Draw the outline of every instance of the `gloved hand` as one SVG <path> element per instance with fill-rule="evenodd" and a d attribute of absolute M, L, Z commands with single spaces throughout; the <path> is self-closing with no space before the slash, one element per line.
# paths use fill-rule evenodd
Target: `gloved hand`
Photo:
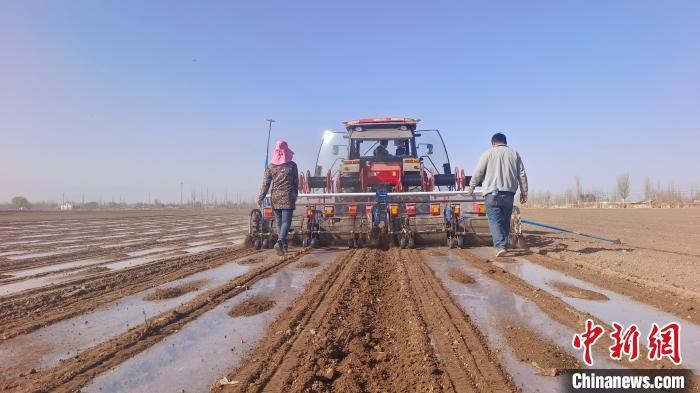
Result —
<path fill-rule="evenodd" d="M 525 194 L 520 194 L 520 203 L 522 204 L 526 204 L 527 202 L 527 195 Z"/>

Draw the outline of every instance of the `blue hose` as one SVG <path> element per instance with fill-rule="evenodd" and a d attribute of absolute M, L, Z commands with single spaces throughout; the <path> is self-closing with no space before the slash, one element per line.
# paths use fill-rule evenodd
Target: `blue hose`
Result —
<path fill-rule="evenodd" d="M 557 227 L 523 219 L 521 221 L 522 223 L 554 230 L 562 232 L 569 233 L 581 236 L 592 238 L 598 240 L 604 241 L 613 244 L 621 244 L 621 241 L 619 239 L 613 240 L 601 237 L 583 233 L 575 231 L 568 229 Z"/>

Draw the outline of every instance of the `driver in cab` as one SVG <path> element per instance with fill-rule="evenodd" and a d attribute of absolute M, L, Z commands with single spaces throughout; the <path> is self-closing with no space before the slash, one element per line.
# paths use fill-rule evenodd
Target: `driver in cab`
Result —
<path fill-rule="evenodd" d="M 373 153 L 374 157 L 392 157 L 388 150 L 388 140 L 382 140 L 379 142 L 379 146 L 376 147 Z"/>

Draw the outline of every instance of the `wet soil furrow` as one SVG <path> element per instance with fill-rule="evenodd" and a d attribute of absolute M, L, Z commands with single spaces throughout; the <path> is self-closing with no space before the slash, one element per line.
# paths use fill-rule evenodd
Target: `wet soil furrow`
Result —
<path fill-rule="evenodd" d="M 215 386 L 215 390 L 222 389 L 228 391 L 261 391 L 272 386 L 268 383 L 274 374 L 288 375 L 290 371 L 294 366 L 294 362 L 310 337 L 315 335 L 316 330 L 309 326 L 317 326 L 327 313 L 338 293 L 350 279 L 355 261 L 359 257 L 353 250 L 341 255 L 309 284 L 303 296 L 295 301 L 293 306 L 282 312 L 268 328 L 265 339 L 251 352 L 246 361 L 241 364 L 238 369 L 230 374 L 230 378 L 240 381 L 239 386 Z M 365 255 L 361 250 L 358 255 Z"/>
<path fill-rule="evenodd" d="M 163 259 L 168 258 L 168 254 L 172 255 L 178 253 L 187 254 L 186 249 L 194 247 L 186 242 L 179 241 L 162 243 L 163 242 L 149 243 L 152 247 L 144 249 L 143 244 L 139 244 L 134 250 L 129 250 L 117 252 L 113 249 L 106 253 L 99 252 L 82 255 L 77 261 L 100 258 L 104 261 L 88 265 L 67 267 L 24 276 L 12 276 L 18 272 L 22 272 L 26 270 L 24 268 L 20 270 L 13 269 L 2 272 L 8 277 L 0 279 L 0 285 L 8 284 L 37 278 L 46 276 L 50 276 L 74 271 L 78 272 L 90 266 L 104 265 L 122 261 L 126 261 L 140 257 L 163 254 Z M 75 258 L 65 258 L 61 255 L 61 259 L 32 266 L 30 268 L 46 268 L 64 263 L 68 260 L 76 262 Z M 217 236 L 216 238 L 203 238 L 199 241 L 208 242 L 200 245 L 216 244 L 225 241 L 226 237 Z M 156 250 L 152 254 L 145 251 L 152 250 Z M 129 252 L 138 252 L 134 255 L 130 255 Z M 239 232 L 235 235 L 242 235 L 244 232 Z M 168 249 L 161 251 L 157 252 L 160 249 Z M 143 254 L 137 254 L 142 250 Z M 229 249 L 232 244 L 228 244 Z"/>
<path fill-rule="evenodd" d="M 16 260 L 4 260 L 0 266 L 0 273 L 6 273 L 10 274 L 14 271 L 49 266 L 69 260 L 112 256 L 140 250 L 147 247 L 176 246 L 182 245 L 181 249 L 187 246 L 182 244 L 192 241 L 201 241 L 205 240 L 213 242 L 226 240 L 227 237 L 244 234 L 247 231 L 242 230 L 234 233 L 228 233 L 224 235 L 217 234 L 207 237 L 196 237 L 190 233 L 187 237 L 165 241 L 155 239 L 136 244 L 126 244 L 122 246 L 107 248 L 101 248 L 98 246 L 89 246 L 88 248 L 73 252 L 59 253 L 54 255 Z M 136 238 L 125 238 L 119 240 L 126 242 Z"/>
<path fill-rule="evenodd" d="M 295 261 L 308 251 L 304 250 L 289 255 L 231 280 L 226 284 L 205 292 L 183 305 L 154 317 L 118 336 L 61 362 L 58 366 L 29 375 L 26 379 L 6 384 L 3 389 L 11 388 L 21 392 L 47 391 L 66 392 L 76 391 L 97 375 L 119 364 L 154 345 L 170 335 L 177 332 L 187 324 L 226 301 L 245 291 L 256 282 L 276 272 Z"/>
<path fill-rule="evenodd" d="M 493 264 L 488 260 L 477 256 L 465 250 L 456 250 L 455 252 L 464 259 L 518 295 L 534 303 L 551 318 L 577 332 L 582 330 L 588 318 L 605 327 L 606 331 L 612 331 L 611 327 L 593 315 L 580 311 L 568 304 L 558 297 L 540 288 L 531 285 L 522 279 Z M 631 368 L 654 368 L 660 365 L 667 368 L 676 368 L 671 362 L 667 361 L 652 362 L 645 358 L 641 357 L 634 362 L 620 361 L 621 365 Z M 612 339 L 606 335 L 602 335 L 596 344 L 601 348 L 609 347 L 613 344 Z"/>
<path fill-rule="evenodd" d="M 455 303 L 417 251 L 400 251 L 405 261 L 404 267 L 410 280 L 413 296 L 420 308 L 422 315 L 433 338 L 444 369 L 448 373 L 456 391 L 461 392 L 475 391 L 480 392 L 517 390 L 508 374 L 502 370 L 496 357 L 489 351 L 486 341 L 477 328 L 473 326 L 469 319 Z"/>
<path fill-rule="evenodd" d="M 4 340 L 33 331 L 47 325 L 88 311 L 98 306 L 118 299 L 228 262 L 233 259 L 247 256 L 257 251 L 248 249 L 229 249 L 211 250 L 200 254 L 173 258 L 116 272 L 107 272 L 90 277 L 47 288 L 39 288 L 28 293 L 21 293 L 2 300 L 0 304 L 0 339 Z"/>
<path fill-rule="evenodd" d="M 212 387 L 214 391 L 239 391 L 250 392 L 273 391 L 299 392 L 306 391 L 438 391 L 459 392 L 517 390 L 497 364 L 475 330 L 445 292 L 430 288 L 441 284 L 413 253 L 408 255 L 409 262 L 397 251 L 361 250 L 329 267 L 311 284 L 294 306 L 280 315 L 268 330 L 264 340 L 228 378 L 239 384 Z"/>
<path fill-rule="evenodd" d="M 579 279 L 590 282 L 603 288 L 631 297 L 639 302 L 648 304 L 696 324 L 700 324 L 699 299 L 686 291 L 678 289 L 660 288 L 658 284 L 650 283 L 641 283 L 639 279 L 633 279 L 618 273 L 608 272 L 593 268 L 590 264 L 579 263 L 575 260 L 562 261 L 550 257 L 537 254 L 528 254 L 523 257 L 529 261 L 572 276 Z"/>

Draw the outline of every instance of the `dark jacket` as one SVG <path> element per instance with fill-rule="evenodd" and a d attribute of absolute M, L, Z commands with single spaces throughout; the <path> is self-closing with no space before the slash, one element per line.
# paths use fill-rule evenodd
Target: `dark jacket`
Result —
<path fill-rule="evenodd" d="M 262 185 L 258 199 L 259 203 L 263 200 L 272 184 L 270 194 L 271 204 L 274 209 L 295 209 L 295 204 L 298 193 L 298 171 L 296 163 L 292 161 L 281 165 L 271 164 L 265 171 Z"/>
<path fill-rule="evenodd" d="M 390 157 L 391 155 L 386 147 L 380 145 L 376 147 L 373 153 L 374 156 L 377 157 Z"/>

